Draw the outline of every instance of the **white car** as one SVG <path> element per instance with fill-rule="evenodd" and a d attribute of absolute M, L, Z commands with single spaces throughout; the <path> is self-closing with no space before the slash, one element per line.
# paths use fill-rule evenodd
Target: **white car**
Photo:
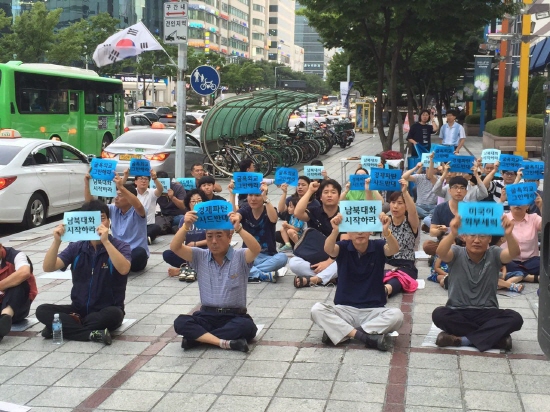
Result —
<path fill-rule="evenodd" d="M 151 128 L 152 122 L 148 117 L 141 113 L 129 113 L 124 115 L 124 132 L 132 130 Z"/>
<path fill-rule="evenodd" d="M 0 132 L 0 206 L 0 223 L 22 223 L 29 228 L 37 227 L 45 223 L 47 217 L 80 208 L 84 202 L 84 177 L 89 169 L 89 161 L 87 156 L 69 144 L 51 140 L 23 138 L 14 130 L 5 129 Z"/>

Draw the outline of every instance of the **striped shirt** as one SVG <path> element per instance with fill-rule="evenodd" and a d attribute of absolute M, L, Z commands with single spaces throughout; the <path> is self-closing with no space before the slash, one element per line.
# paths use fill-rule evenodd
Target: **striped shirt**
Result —
<path fill-rule="evenodd" d="M 199 288 L 200 299 L 202 305 L 223 308 L 246 308 L 246 301 L 248 278 L 252 263 L 248 264 L 245 257 L 246 248 L 235 250 L 230 246 L 221 266 L 215 261 L 210 250 L 192 247 L 192 261 L 188 263 L 197 273 L 197 277 Z"/>
<path fill-rule="evenodd" d="M 417 186 L 417 204 L 430 205 L 437 205 L 437 195 L 432 192 L 434 185 L 426 176 L 425 174 L 415 174 L 411 177 L 415 180 L 414 181 Z"/>

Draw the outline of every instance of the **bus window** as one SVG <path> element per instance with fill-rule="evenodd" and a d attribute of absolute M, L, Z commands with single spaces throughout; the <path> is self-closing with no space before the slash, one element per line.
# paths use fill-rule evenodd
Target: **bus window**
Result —
<path fill-rule="evenodd" d="M 70 93 L 70 111 L 73 112 L 78 112 L 79 110 L 79 94 L 77 93 Z"/>
<path fill-rule="evenodd" d="M 64 113 L 68 113 L 67 103 L 67 91 L 60 90 L 62 91 L 50 91 L 48 94 L 49 97 L 48 102 L 48 113 L 56 113 L 60 114 Z"/>
<path fill-rule="evenodd" d="M 113 114 L 114 112 L 113 96 L 109 94 L 102 94 L 98 95 L 98 113 L 102 113 Z"/>

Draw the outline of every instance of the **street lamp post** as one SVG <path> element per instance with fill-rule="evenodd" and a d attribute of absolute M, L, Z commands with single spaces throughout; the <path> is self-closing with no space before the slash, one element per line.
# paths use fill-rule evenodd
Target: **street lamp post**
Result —
<path fill-rule="evenodd" d="M 275 78 L 274 89 L 277 89 L 277 70 L 279 67 L 280 66 L 275 66 Z"/>
<path fill-rule="evenodd" d="M 516 150 L 514 154 L 527 158 L 528 154 L 526 151 L 526 129 L 527 107 L 528 89 L 530 42 L 521 41 L 520 49 L 519 87 L 518 100 L 518 110 L 517 133 Z M 522 14 L 522 36 L 530 36 L 531 18 L 530 14 Z M 532 0 L 523 0 L 524 4 L 532 4 Z"/>

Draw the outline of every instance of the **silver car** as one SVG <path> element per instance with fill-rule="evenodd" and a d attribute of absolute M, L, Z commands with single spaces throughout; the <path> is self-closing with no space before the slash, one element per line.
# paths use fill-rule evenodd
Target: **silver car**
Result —
<path fill-rule="evenodd" d="M 124 133 L 131 130 L 142 129 L 146 129 L 151 127 L 152 121 L 147 117 L 141 113 L 128 113 L 130 114 L 125 114 L 124 119 Z"/>
<path fill-rule="evenodd" d="M 144 159 L 149 159 L 151 166 L 156 172 L 163 171 L 168 173 L 169 177 L 185 177 L 183 176 L 175 176 L 176 140 L 176 133 L 175 129 L 142 129 L 138 130 L 132 130 L 121 135 L 102 152 L 102 158 L 118 160 L 116 171 L 122 174 L 130 165 L 131 158 Z M 186 134 L 185 161 L 185 167 L 188 171 L 193 164 L 198 163 L 202 164 L 205 154 L 198 140 L 189 134 Z"/>

